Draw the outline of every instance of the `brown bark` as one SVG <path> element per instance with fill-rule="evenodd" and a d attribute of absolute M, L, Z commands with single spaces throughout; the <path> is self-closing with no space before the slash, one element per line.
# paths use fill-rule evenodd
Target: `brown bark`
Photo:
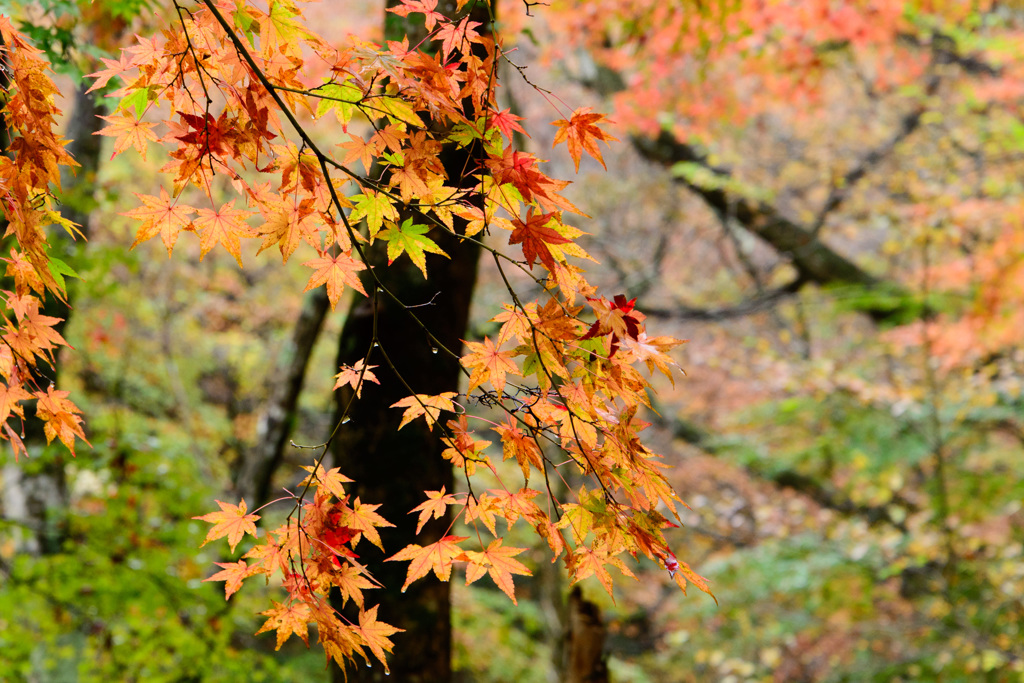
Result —
<path fill-rule="evenodd" d="M 568 607 L 568 618 L 565 648 L 564 680 L 568 683 L 609 683 L 609 676 L 604 648 L 607 629 L 603 621 L 600 609 L 596 604 L 584 599 L 580 589 L 577 585 L 570 593 Z"/>

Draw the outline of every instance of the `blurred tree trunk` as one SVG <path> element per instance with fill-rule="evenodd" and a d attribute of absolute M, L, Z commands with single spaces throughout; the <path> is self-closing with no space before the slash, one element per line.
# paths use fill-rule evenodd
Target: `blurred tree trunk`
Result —
<path fill-rule="evenodd" d="M 325 288 L 321 287 L 310 291 L 303 300 L 302 308 L 289 340 L 280 355 L 277 366 L 270 379 L 270 395 L 258 418 L 256 442 L 244 450 L 235 478 L 235 496 L 248 502 L 249 509 L 259 508 L 269 501 L 273 474 L 282 461 L 297 417 L 299 397 L 302 391 L 309 360 L 327 314 L 329 302 Z"/>
<path fill-rule="evenodd" d="M 603 621 L 600 609 L 596 604 L 583 598 L 580 588 L 576 585 L 570 594 L 568 605 L 568 615 L 564 647 L 563 680 L 567 683 L 609 683 L 609 678 L 604 648 L 607 629 Z"/>

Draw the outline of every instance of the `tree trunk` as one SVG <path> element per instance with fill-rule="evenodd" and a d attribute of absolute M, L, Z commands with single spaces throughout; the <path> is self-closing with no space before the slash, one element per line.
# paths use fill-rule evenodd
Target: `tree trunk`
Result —
<path fill-rule="evenodd" d="M 565 639 L 565 653 L 564 680 L 568 683 L 610 683 L 604 650 L 604 644 L 607 630 L 604 624 L 599 607 L 594 603 L 584 599 L 580 589 L 577 585 L 572 591 L 569 597 L 568 621 Z"/>
<path fill-rule="evenodd" d="M 338 392 L 336 425 L 346 417 L 331 445 L 335 465 L 354 481 L 349 490 L 366 504 L 382 504 L 378 512 L 396 527 L 380 530 L 386 554 L 365 543 L 358 552 L 383 587 L 366 595 L 370 602 L 378 601 L 380 619 L 406 631 L 394 637 L 396 656 L 389 661 L 394 677 L 385 679 L 383 667 L 357 667 L 347 673 L 349 682 L 404 680 L 413 683 L 444 683 L 451 680 L 450 585 L 430 575 L 403 589 L 408 563 L 380 561 L 412 543 L 427 545 L 450 533 L 451 515 L 429 522 L 417 536 L 415 518 L 407 513 L 425 500 L 424 491 L 454 489 L 452 465 L 442 458 L 441 424 L 430 430 L 421 418 L 398 430 L 403 411 L 390 406 L 414 393 L 434 395 L 459 389 L 461 346 L 466 333 L 480 250 L 476 245 L 435 229 L 429 234 L 450 258 L 430 257 L 427 264 L 428 280 L 405 255 L 390 265 L 380 242 L 370 250 L 375 272 L 388 292 L 358 300 L 349 313 L 339 340 L 338 364 L 352 365 L 367 357 L 381 384 L 363 383 L 362 396 L 349 407 L 352 391 Z M 470 174 L 477 166 L 475 146 L 456 150 L 449 144 L 439 154 L 450 185 L 472 187 L 476 181 Z M 422 21 L 386 14 L 385 37 L 394 41 L 409 35 L 409 43 L 431 50 Z M 470 10 L 470 20 L 479 22 L 481 36 L 492 30 L 491 10 L 480 0 Z M 374 295 L 372 278 L 365 276 L 366 290 Z M 447 13 L 455 12 L 454 2 L 437 9 Z M 462 234 L 465 225 L 456 217 L 455 231 Z M 335 669 L 334 681 L 346 680 L 341 670 Z"/>
<path fill-rule="evenodd" d="M 407 513 L 425 500 L 423 490 L 453 490 L 452 465 L 441 457 L 440 427 L 430 431 L 423 420 L 416 420 L 397 431 L 403 411 L 389 406 L 414 393 L 436 394 L 458 390 L 460 366 L 457 358 L 441 348 L 458 353 L 467 326 L 469 308 L 477 271 L 478 247 L 468 242 L 458 243 L 453 237 L 438 235 L 435 239 L 451 258 L 428 262 L 429 282 L 425 282 L 422 274 L 409 260 L 379 269 L 378 275 L 405 306 L 432 303 L 412 310 L 437 339 L 432 341 L 410 316 L 410 311 L 381 293 L 374 311 L 373 299 L 361 299 L 350 312 L 340 337 L 338 363 L 351 365 L 369 355 L 381 384 L 364 383 L 361 399 L 354 401 L 332 445 L 335 465 L 356 482 L 348 490 L 367 504 L 382 503 L 380 513 L 397 527 L 380 531 L 387 554 L 365 544 L 360 546 L 361 557 L 384 587 L 368 594 L 367 600 L 380 602 L 379 618 L 407 631 L 393 638 L 399 655 L 390 664 L 395 677 L 387 680 L 442 683 L 451 679 L 451 632 L 449 585 L 431 576 L 416 582 L 402 593 L 408 563 L 380 561 L 411 543 L 429 544 L 449 533 L 450 515 L 427 524 L 419 536 L 415 535 L 416 519 Z M 384 681 L 382 666 L 350 670 L 348 681 Z M 339 392 L 339 419 L 352 392 Z M 335 681 L 344 680 L 338 670 Z"/>

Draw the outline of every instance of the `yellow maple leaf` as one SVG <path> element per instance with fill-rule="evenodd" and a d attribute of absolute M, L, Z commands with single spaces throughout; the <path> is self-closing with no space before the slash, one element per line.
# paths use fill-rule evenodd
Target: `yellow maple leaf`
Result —
<path fill-rule="evenodd" d="M 403 399 L 395 403 L 390 407 L 402 407 L 406 408 L 398 430 L 419 416 L 423 415 L 431 431 L 433 426 L 438 421 L 441 411 L 454 412 L 454 405 L 452 399 L 457 396 L 457 392 L 445 392 L 438 395 L 417 394 Z"/>

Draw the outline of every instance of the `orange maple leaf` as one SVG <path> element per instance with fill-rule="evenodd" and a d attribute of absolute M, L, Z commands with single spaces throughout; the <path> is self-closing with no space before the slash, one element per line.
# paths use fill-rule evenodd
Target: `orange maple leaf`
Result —
<path fill-rule="evenodd" d="M 612 577 L 605 566 L 610 564 L 616 567 L 625 575 L 636 578 L 634 574 L 627 568 L 619 558 L 611 555 L 604 551 L 593 550 L 584 546 L 578 548 L 571 557 L 568 567 L 573 584 L 595 574 L 609 595 L 614 597 L 613 592 Z"/>
<path fill-rule="evenodd" d="M 303 466 L 302 468 L 311 474 L 303 479 L 298 486 L 312 485 L 330 493 L 339 500 L 344 499 L 346 495 L 343 485 L 345 483 L 351 483 L 353 480 L 347 477 L 340 472 L 340 468 L 332 468 L 325 471 L 322 465 L 318 464 L 315 467 L 311 466 Z"/>
<path fill-rule="evenodd" d="M 502 392 L 505 386 L 507 373 L 519 375 L 519 371 L 510 353 L 499 351 L 490 338 L 485 338 L 482 343 L 463 341 L 470 353 L 462 357 L 460 362 L 465 367 L 473 369 L 467 392 L 471 392 L 480 385 L 489 380 L 498 392 Z"/>
<path fill-rule="evenodd" d="M 253 573 L 244 560 L 241 559 L 233 563 L 214 563 L 223 569 L 221 571 L 203 580 L 204 582 L 211 581 L 225 581 L 225 599 L 229 599 L 233 594 L 239 590 L 242 584 L 243 580 Z"/>
<path fill-rule="evenodd" d="M 507 460 L 514 457 L 520 465 L 526 481 L 528 482 L 531 464 L 540 471 L 544 471 L 541 451 L 534 437 L 528 433 L 521 430 L 514 416 L 508 416 L 506 424 L 500 424 L 492 429 L 501 435 L 503 450 L 503 459 Z"/>
<path fill-rule="evenodd" d="M 236 259 L 240 267 L 242 266 L 239 238 L 252 237 L 252 231 L 245 221 L 253 213 L 244 209 L 234 209 L 234 200 L 230 200 L 216 211 L 209 209 L 198 209 L 198 216 L 194 222 L 196 227 L 200 234 L 200 260 L 218 244 L 222 244 Z"/>
<path fill-rule="evenodd" d="M 265 542 L 256 544 L 241 557 L 256 560 L 250 568 L 253 574 L 262 573 L 270 576 L 276 571 L 280 571 L 284 574 L 289 573 L 289 565 L 290 555 L 281 544 L 265 540 Z"/>
<path fill-rule="evenodd" d="M 458 501 L 454 494 L 446 494 L 444 485 L 440 491 L 425 491 L 428 500 L 411 510 L 410 514 L 419 510 L 420 512 L 416 534 L 419 534 L 423 527 L 432 516 L 436 519 L 442 518 L 447 510 L 447 506 L 458 503 Z"/>
<path fill-rule="evenodd" d="M 406 407 L 399 429 L 403 427 L 414 419 L 423 415 L 429 427 L 432 431 L 432 425 L 438 421 L 441 411 L 454 412 L 455 408 L 452 399 L 457 396 L 457 392 L 445 392 L 438 395 L 417 394 L 403 399 L 395 403 L 391 407 Z"/>
<path fill-rule="evenodd" d="M 135 193 L 145 206 L 120 214 L 143 221 L 143 225 L 139 228 L 135 240 L 130 248 L 134 249 L 139 244 L 150 239 L 159 233 L 170 256 L 179 234 L 183 230 L 191 230 L 191 215 L 195 212 L 194 208 L 183 204 L 179 205 L 176 197 L 171 197 L 162 187 L 159 197 Z"/>
<path fill-rule="evenodd" d="M 284 263 L 294 253 L 300 242 L 304 241 L 314 248 L 319 248 L 319 229 L 317 223 L 320 215 L 313 209 L 311 200 L 305 200 L 297 206 L 280 203 L 275 210 L 265 215 L 266 221 L 255 231 L 264 239 L 258 253 L 274 245 L 278 246 Z"/>
<path fill-rule="evenodd" d="M 469 538 L 449 535 L 444 537 L 435 543 L 425 546 L 412 543 L 385 561 L 410 561 L 406 581 L 402 588 L 402 592 L 414 581 L 424 576 L 432 570 L 439 580 L 446 581 L 450 579 L 453 559 L 463 552 L 456 544 Z"/>
<path fill-rule="evenodd" d="M 89 93 L 102 88 L 107 84 L 110 79 L 116 76 L 121 78 L 121 74 L 132 68 L 131 59 L 127 51 L 123 51 L 119 60 L 104 58 L 100 58 L 104 65 L 109 68 L 89 74 L 84 77 L 96 79 L 94 83 L 86 92 Z"/>
<path fill-rule="evenodd" d="M 374 365 L 364 366 L 364 362 L 361 358 L 355 365 L 351 366 L 344 365 L 339 367 L 341 371 L 335 376 L 336 382 L 333 389 L 336 390 L 344 386 L 349 385 L 355 389 L 356 397 L 360 399 L 363 383 L 368 381 L 380 384 L 374 373 L 370 370 L 379 366 Z"/>
<path fill-rule="evenodd" d="M 115 137 L 115 149 L 111 156 L 111 159 L 126 150 L 129 146 L 133 147 L 139 152 L 142 159 L 146 160 L 146 141 L 158 141 L 157 135 L 152 129 L 156 124 L 139 120 L 127 112 L 111 115 L 98 117 L 110 122 L 110 125 L 93 134 Z"/>
<path fill-rule="evenodd" d="M 525 548 L 507 547 L 502 547 L 503 539 L 499 538 L 491 542 L 485 551 L 467 551 L 458 559 L 463 559 L 469 563 L 466 570 L 466 585 L 471 584 L 487 573 L 501 590 L 517 605 L 514 589 L 512 574 L 516 574 L 529 576 L 533 573 L 524 565 L 513 557 L 525 551 Z"/>
<path fill-rule="evenodd" d="M 221 512 L 212 512 L 202 516 L 193 517 L 193 519 L 209 522 L 215 525 L 208 533 L 200 547 L 211 541 L 227 536 L 232 554 L 245 533 L 257 537 L 257 530 L 254 522 L 261 517 L 254 514 L 246 514 L 247 506 L 243 498 L 237 506 L 217 500 Z"/>
<path fill-rule="evenodd" d="M 339 521 L 339 525 L 347 526 L 360 532 L 374 545 L 383 550 L 383 545 L 376 528 L 391 527 L 395 526 L 375 512 L 381 504 L 362 504 L 359 498 L 356 498 L 351 508 L 344 513 Z M 358 542 L 358 537 L 352 542 L 353 548 Z"/>
<path fill-rule="evenodd" d="M 362 608 L 364 603 L 363 590 L 378 587 L 364 575 L 365 569 L 350 563 L 345 563 L 342 567 L 334 572 L 331 577 L 332 584 L 339 589 L 342 599 L 342 605 L 346 603 L 348 599 L 352 599 L 358 607 Z"/>
<path fill-rule="evenodd" d="M 273 608 L 259 614 L 270 617 L 258 631 L 256 635 L 269 631 L 277 631 L 277 641 L 275 649 L 279 651 L 281 647 L 293 634 L 299 636 L 309 647 L 308 632 L 308 623 L 312 618 L 308 604 L 300 601 L 293 601 L 286 605 L 272 600 Z"/>
<path fill-rule="evenodd" d="M 48 445 L 55 437 L 59 439 L 69 450 L 74 458 L 75 454 L 74 446 L 76 437 L 80 438 L 91 447 L 82 430 L 82 418 L 77 414 L 81 412 L 68 398 L 70 392 L 56 390 L 51 384 L 46 392 L 38 391 L 32 393 L 37 398 L 36 411 L 37 417 L 45 421 L 44 430 Z"/>
<path fill-rule="evenodd" d="M 12 413 L 20 417 L 24 417 L 24 410 L 19 402 L 32 398 L 32 394 L 24 389 L 22 385 L 8 385 L 0 383 L 0 423 L 5 423 Z"/>
<path fill-rule="evenodd" d="M 359 626 L 357 630 L 373 654 L 383 665 L 386 673 L 389 673 L 385 652 L 392 652 L 393 644 L 387 637 L 405 630 L 394 627 L 389 624 L 377 621 L 377 615 L 378 605 L 359 613 Z"/>
<path fill-rule="evenodd" d="M 365 265 L 359 261 L 351 257 L 349 252 L 334 256 L 324 255 L 318 258 L 303 263 L 303 265 L 315 269 L 304 290 L 305 292 L 322 285 L 326 285 L 328 295 L 332 311 L 343 294 L 345 282 L 365 296 L 366 292 L 356 273 L 365 269 Z"/>
<path fill-rule="evenodd" d="M 597 145 L 597 141 L 617 141 L 618 139 L 597 127 L 598 122 L 604 121 L 610 123 L 602 114 L 591 113 L 591 107 L 583 107 L 575 110 L 569 120 L 561 120 L 551 123 L 560 127 L 553 141 L 553 147 L 562 142 L 566 142 L 570 155 L 575 163 L 575 168 L 578 173 L 582 151 L 585 151 L 607 168 Z"/>
<path fill-rule="evenodd" d="M 465 514 L 464 515 L 464 521 L 468 524 L 478 518 L 482 521 L 491 534 L 496 536 L 496 517 L 501 516 L 501 508 L 499 499 L 486 493 L 483 493 L 475 497 L 469 497 Z"/>

